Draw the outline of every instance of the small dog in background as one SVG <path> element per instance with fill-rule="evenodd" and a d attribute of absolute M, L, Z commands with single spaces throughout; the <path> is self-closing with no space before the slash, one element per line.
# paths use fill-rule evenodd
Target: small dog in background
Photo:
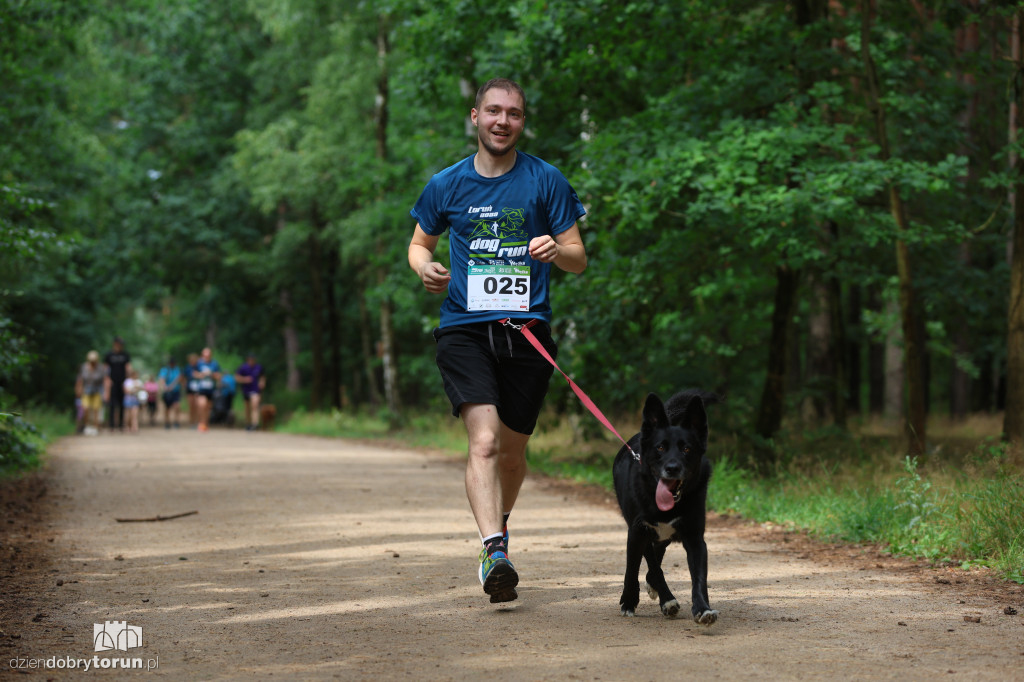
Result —
<path fill-rule="evenodd" d="M 638 576 L 642 558 L 647 564 L 646 584 L 649 597 L 658 599 L 663 616 L 676 617 L 681 607 L 669 589 L 661 566 L 668 545 L 677 540 L 685 547 L 692 586 L 692 617 L 699 624 L 709 626 L 716 622 L 719 614 L 710 607 L 707 589 L 708 554 L 705 540 L 706 496 L 712 466 L 705 455 L 708 433 L 705 403 L 719 402 L 715 394 L 697 390 L 687 390 L 676 394 L 665 405 L 655 393 L 648 394 L 643 410 L 642 429 L 619 450 L 613 465 L 613 476 L 617 499 L 628 526 L 625 577 L 620 603 L 622 616 L 634 616 L 640 597 Z"/>
<path fill-rule="evenodd" d="M 260 428 L 265 431 L 269 431 L 274 429 L 274 423 L 276 416 L 276 407 L 272 404 L 265 404 L 260 406 Z"/>

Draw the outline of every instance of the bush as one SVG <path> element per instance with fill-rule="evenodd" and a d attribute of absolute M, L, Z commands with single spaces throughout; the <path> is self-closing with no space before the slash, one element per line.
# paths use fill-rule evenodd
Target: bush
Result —
<path fill-rule="evenodd" d="M 35 426 L 23 419 L 20 414 L 0 412 L 0 475 L 8 475 L 23 470 L 34 468 L 39 465 L 39 446 L 37 440 L 39 433 Z"/>

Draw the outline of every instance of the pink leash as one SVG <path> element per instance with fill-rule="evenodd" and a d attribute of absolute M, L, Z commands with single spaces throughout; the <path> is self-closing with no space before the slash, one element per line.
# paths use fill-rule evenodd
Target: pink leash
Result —
<path fill-rule="evenodd" d="M 633 450 L 591 399 L 557 364 L 529 328 L 539 321 L 533 318 L 521 326 L 512 323 L 510 318 L 505 318 L 501 323 L 519 330 L 536 350 L 556 369 L 561 373 L 583 405 L 609 430 L 625 445 L 636 461 L 640 462 L 640 456 Z"/>

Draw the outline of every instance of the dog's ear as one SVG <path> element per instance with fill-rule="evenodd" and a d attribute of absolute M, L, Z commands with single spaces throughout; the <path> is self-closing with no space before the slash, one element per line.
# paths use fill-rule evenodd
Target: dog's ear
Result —
<path fill-rule="evenodd" d="M 656 394 L 652 392 L 647 397 L 643 410 L 643 419 L 644 425 L 650 425 L 656 427 L 666 427 L 670 424 L 664 404 Z"/>
<path fill-rule="evenodd" d="M 679 425 L 697 434 L 702 447 L 706 447 L 708 432 L 708 422 L 703 400 L 698 396 L 694 396 L 688 403 L 679 420 Z"/>

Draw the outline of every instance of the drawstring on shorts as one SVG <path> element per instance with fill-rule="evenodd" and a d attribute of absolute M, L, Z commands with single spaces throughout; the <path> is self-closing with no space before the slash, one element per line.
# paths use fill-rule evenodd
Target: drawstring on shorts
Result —
<path fill-rule="evenodd" d="M 496 359 L 500 359 L 495 346 L 493 336 L 493 329 L 494 323 L 488 325 L 488 334 L 490 347 Z M 513 354 L 512 344 L 508 326 L 503 325 L 509 352 L 509 357 L 511 358 Z"/>

